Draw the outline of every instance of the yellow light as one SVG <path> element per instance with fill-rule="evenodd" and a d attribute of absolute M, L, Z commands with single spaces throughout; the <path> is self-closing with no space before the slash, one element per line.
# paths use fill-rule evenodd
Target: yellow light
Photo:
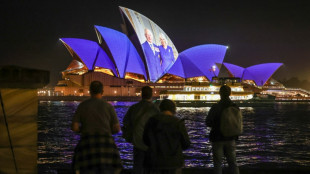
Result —
<path fill-rule="evenodd" d="M 215 91 L 216 89 L 216 87 L 210 85 L 210 89 L 211 91 Z"/>

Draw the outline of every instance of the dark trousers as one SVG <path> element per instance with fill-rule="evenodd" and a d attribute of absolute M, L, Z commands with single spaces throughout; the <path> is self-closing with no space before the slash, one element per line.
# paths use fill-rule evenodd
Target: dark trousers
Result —
<path fill-rule="evenodd" d="M 144 169 L 143 164 L 145 157 L 145 151 L 143 151 L 139 149 L 134 147 L 133 152 L 133 174 L 142 174 L 144 173 Z"/>
<path fill-rule="evenodd" d="M 225 141 L 213 142 L 212 145 L 213 156 L 214 168 L 214 174 L 222 174 L 222 165 L 223 157 L 225 156 L 229 166 L 230 172 L 230 173 L 235 174 L 239 174 L 239 169 L 237 165 L 236 158 L 236 149 L 235 140 L 230 140 L 232 141 Z"/>

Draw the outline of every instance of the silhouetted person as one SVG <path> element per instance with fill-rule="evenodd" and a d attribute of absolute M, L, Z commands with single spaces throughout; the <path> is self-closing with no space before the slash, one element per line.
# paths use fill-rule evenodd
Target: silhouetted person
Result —
<path fill-rule="evenodd" d="M 182 168 L 184 165 L 184 159 L 182 151 L 186 149 L 190 146 L 190 142 L 188 134 L 183 120 L 180 119 L 175 116 L 176 112 L 176 106 L 174 102 L 168 99 L 164 99 L 159 106 L 161 113 L 149 119 L 146 125 L 144 130 L 143 139 L 146 145 L 149 146 L 144 163 L 146 174 L 182 174 Z"/>
<path fill-rule="evenodd" d="M 127 142 L 128 142 L 132 143 L 134 147 L 133 150 L 133 173 L 136 174 L 141 174 L 144 172 L 143 167 L 143 162 L 145 158 L 145 152 L 147 151 L 148 147 L 143 141 L 143 135 L 144 127 L 149 118 L 159 113 L 159 109 L 152 103 L 152 90 L 153 89 L 148 86 L 144 86 L 141 91 L 142 95 L 142 100 L 136 104 L 132 105 L 128 110 L 125 116 L 124 115 L 122 131 L 123 131 L 123 136 L 129 134 L 130 138 L 125 138 Z"/>
<path fill-rule="evenodd" d="M 102 83 L 99 81 L 93 81 L 90 86 L 90 90 L 91 98 L 80 103 L 74 115 L 72 123 L 72 131 L 81 133 L 81 138 L 75 149 L 75 153 L 73 159 L 73 166 L 75 173 L 96 174 L 116 174 L 120 173 L 122 167 L 119 152 L 113 139 L 112 134 L 118 133 L 120 130 L 120 125 L 116 114 L 113 106 L 108 103 L 102 99 L 103 87 Z"/>
<path fill-rule="evenodd" d="M 231 93 L 231 89 L 229 86 L 223 85 L 220 89 L 220 95 L 221 99 L 218 103 L 213 105 L 210 110 L 206 119 L 206 125 L 211 128 L 209 138 L 212 143 L 213 160 L 214 166 L 214 173 L 217 174 L 221 174 L 222 172 L 222 164 L 223 156 L 225 156 L 227 160 L 229 167 L 231 173 L 235 174 L 239 174 L 239 171 L 236 160 L 236 145 L 235 140 L 237 140 L 238 136 L 234 136 L 228 137 L 223 136 L 220 129 L 221 115 L 223 110 L 231 106 L 235 107 L 239 110 L 238 106 L 231 101 L 229 97 Z"/>

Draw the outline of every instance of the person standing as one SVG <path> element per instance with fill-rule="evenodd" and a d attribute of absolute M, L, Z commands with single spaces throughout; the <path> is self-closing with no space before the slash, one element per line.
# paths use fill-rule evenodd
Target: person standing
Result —
<path fill-rule="evenodd" d="M 159 78 L 162 73 L 161 63 L 161 59 L 159 54 L 159 50 L 158 46 L 154 43 L 153 42 L 153 35 L 151 31 L 149 29 L 145 28 L 144 33 L 145 31 L 145 36 L 146 40 L 142 45 L 142 46 L 146 60 L 147 65 L 148 67 L 150 79 L 153 83 L 154 82 Z"/>
<path fill-rule="evenodd" d="M 143 133 L 145 125 L 149 118 L 159 113 L 159 110 L 156 105 L 152 103 L 152 88 L 148 86 L 144 86 L 141 91 L 142 95 L 142 100 L 136 104 L 132 105 L 128 110 L 126 114 L 123 119 L 123 128 L 122 126 L 123 137 L 127 140 L 125 141 L 132 143 L 134 147 L 133 150 L 133 174 L 140 174 L 144 173 L 143 162 L 145 159 L 145 153 L 149 147 L 143 142 Z M 124 135 L 129 135 L 125 137 Z"/>
<path fill-rule="evenodd" d="M 112 105 L 103 100 L 102 101 L 103 87 L 101 81 L 93 81 L 90 85 L 90 91 L 91 97 L 79 104 L 79 105 L 74 115 L 71 128 L 74 132 L 81 133 L 81 138 L 76 147 L 74 152 L 73 163 L 73 168 L 75 173 L 88 174 L 118 174 L 121 172 L 122 166 L 119 152 L 112 136 L 120 131 L 120 125 L 115 111 Z"/>
<path fill-rule="evenodd" d="M 182 174 L 182 168 L 184 165 L 184 159 L 182 151 L 186 149 L 190 146 L 190 142 L 188 134 L 183 120 L 180 119 L 175 116 L 176 112 L 176 106 L 174 102 L 168 99 L 164 99 L 159 106 L 161 113 L 149 119 L 145 127 L 143 138 L 145 144 L 149 146 L 144 163 L 146 174 Z"/>
<path fill-rule="evenodd" d="M 221 98 L 219 102 L 211 107 L 206 119 L 206 126 L 211 127 L 209 138 L 212 143 L 212 148 L 214 168 L 214 174 L 222 174 L 222 164 L 223 156 L 225 156 L 227 160 L 228 166 L 229 164 L 230 173 L 239 174 L 239 169 L 237 165 L 236 158 L 236 141 L 238 138 L 238 136 L 233 136 L 225 137 L 221 132 L 220 126 L 222 114 L 223 110 L 231 106 L 237 108 L 239 111 L 239 107 L 231 101 L 229 97 L 231 93 L 231 88 L 226 85 L 222 85 L 219 92 Z"/>
<path fill-rule="evenodd" d="M 162 61 L 161 65 L 162 69 L 163 72 L 167 71 L 167 67 L 168 69 L 175 61 L 175 60 L 172 48 L 168 44 L 168 42 L 165 36 L 161 33 L 159 36 L 161 44 L 159 47 L 160 55 Z"/>

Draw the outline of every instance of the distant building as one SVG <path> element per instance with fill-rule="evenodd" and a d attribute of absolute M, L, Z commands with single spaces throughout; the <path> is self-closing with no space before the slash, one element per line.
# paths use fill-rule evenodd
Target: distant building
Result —
<path fill-rule="evenodd" d="M 283 63 L 269 63 L 256 65 L 246 68 L 223 62 L 226 51 L 228 47 L 223 45 L 211 44 L 199 45 L 178 53 L 173 43 L 160 27 L 143 15 L 127 8 L 121 7 L 120 8 L 124 23 L 122 26 L 124 33 L 108 28 L 99 26 L 95 26 L 95 30 L 98 37 L 98 43 L 93 41 L 75 38 L 62 38 L 60 39 L 71 55 L 73 59 L 67 68 L 62 73 L 62 78 L 55 87 L 54 94 L 68 96 L 85 96 L 89 95 L 88 89 L 92 80 L 100 80 L 104 85 L 104 96 L 136 96 L 140 95 L 140 87 L 148 85 L 154 89 L 154 96 L 159 96 L 160 91 L 173 89 L 178 90 L 183 90 L 185 82 L 191 81 L 198 82 L 211 82 L 213 77 L 218 77 L 222 71 L 226 71 L 227 76 L 240 78 L 244 84 L 258 89 L 267 84 L 273 74 Z M 147 53 L 141 45 L 146 42 L 146 27 L 152 34 L 147 33 L 154 47 L 152 50 L 155 56 L 151 58 L 159 59 L 160 64 L 164 61 L 164 57 L 160 57 L 158 46 L 161 44 L 159 35 L 164 36 L 170 46 L 168 51 L 172 51 L 175 59 L 169 66 L 165 64 L 165 68 L 160 71 L 151 68 L 150 60 L 146 59 L 146 56 L 153 53 Z"/>

